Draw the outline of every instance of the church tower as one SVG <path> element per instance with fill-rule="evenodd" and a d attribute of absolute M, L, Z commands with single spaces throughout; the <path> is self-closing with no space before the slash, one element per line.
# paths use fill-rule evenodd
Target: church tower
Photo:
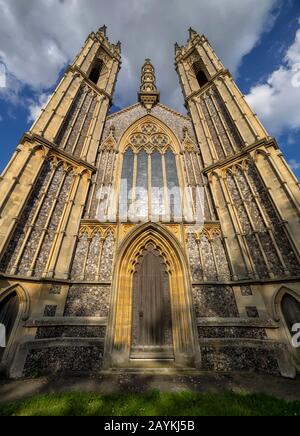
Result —
<path fill-rule="evenodd" d="M 108 111 L 112 103 L 112 98 L 121 62 L 121 43 L 116 45 L 109 43 L 105 25 L 95 33 L 91 33 L 72 65 L 68 67 L 62 79 L 40 115 L 29 131 L 24 135 L 11 160 L 2 175 L 0 185 L 0 271 L 4 273 L 6 278 L 2 284 L 5 289 L 2 296 L 2 323 L 7 324 L 7 346 L 5 350 L 0 350 L 3 365 L 10 368 L 16 352 L 16 342 L 25 334 L 30 338 L 35 336 L 31 329 L 16 329 L 16 325 L 25 325 L 33 311 L 39 316 L 53 316 L 57 307 L 54 303 L 47 305 L 47 296 L 50 290 L 41 283 L 47 283 L 47 279 L 59 279 L 64 280 L 69 278 L 78 231 L 98 153 L 98 146 Z M 11 307 L 13 322 L 6 321 Z M 40 291 L 42 300 L 46 299 L 45 304 L 40 305 L 39 300 Z"/>
<path fill-rule="evenodd" d="M 299 276 L 299 250 L 300 246 L 299 229 L 299 205 L 300 199 L 299 182 L 287 164 L 274 138 L 270 137 L 248 104 L 228 70 L 224 66 L 205 37 L 199 35 L 194 29 L 189 29 L 189 39 L 186 46 L 175 45 L 176 66 L 185 100 L 186 107 L 192 120 L 203 162 L 203 175 L 207 177 L 221 227 L 231 272 L 231 280 L 240 285 L 240 291 L 236 296 L 240 312 L 250 317 L 259 318 L 272 313 L 274 319 L 286 318 L 287 308 L 291 303 L 290 313 L 294 313 L 293 320 L 285 323 L 285 330 L 290 330 L 288 336 L 292 335 L 291 326 L 300 320 L 299 291 L 295 282 Z M 290 346 L 293 357 L 299 361 L 299 353 Z M 248 286 L 244 281 L 253 282 L 252 286 Z"/>
<path fill-rule="evenodd" d="M 0 180 L 0 323 L 6 327 L 7 347 L 0 350 L 1 367 L 12 377 L 27 377 L 52 373 L 99 374 L 103 369 L 144 371 L 156 369 L 186 371 L 252 371 L 294 377 L 299 370 L 300 357 L 293 338 L 295 324 L 300 323 L 300 240 L 299 233 L 300 199 L 299 183 L 285 161 L 274 138 L 269 136 L 205 37 L 190 29 L 187 46 L 176 45 L 176 66 L 189 115 L 181 114 L 161 103 L 154 67 L 148 58 L 143 65 L 137 103 L 112 114 L 108 114 L 121 64 L 121 47 L 108 42 L 105 25 L 95 33 L 91 33 L 36 122 L 24 136 Z"/>
<path fill-rule="evenodd" d="M 206 38 L 197 34 L 194 30 L 190 29 L 187 47 L 180 47 L 176 43 L 176 66 L 185 99 L 185 103 L 193 122 L 204 165 L 203 172 L 208 179 L 225 237 L 232 266 L 233 278 L 239 280 L 251 278 L 262 279 L 272 279 L 276 277 L 289 277 L 299 275 L 299 208 L 300 194 L 298 181 L 286 163 L 276 141 L 270 137 L 256 116 L 252 111 L 234 81 L 230 73 L 222 64 Z"/>

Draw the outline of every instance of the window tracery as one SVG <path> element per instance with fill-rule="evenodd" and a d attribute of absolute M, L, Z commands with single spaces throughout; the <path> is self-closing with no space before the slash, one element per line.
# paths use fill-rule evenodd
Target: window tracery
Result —
<path fill-rule="evenodd" d="M 129 136 L 128 141 L 123 157 L 119 210 L 121 220 L 140 221 L 151 220 L 151 219 L 160 220 L 182 221 L 181 194 L 177 162 L 171 138 L 156 125 L 150 122 L 146 122 L 142 124 Z"/>

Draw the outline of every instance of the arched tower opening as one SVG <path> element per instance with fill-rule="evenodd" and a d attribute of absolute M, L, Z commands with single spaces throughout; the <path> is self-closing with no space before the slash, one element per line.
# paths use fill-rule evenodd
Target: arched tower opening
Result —
<path fill-rule="evenodd" d="M 198 84 L 200 88 L 204 87 L 209 81 L 203 65 L 202 61 L 199 61 L 194 64 L 194 70 Z"/>
<path fill-rule="evenodd" d="M 103 68 L 103 61 L 100 59 L 95 59 L 92 65 L 91 70 L 89 75 L 89 79 L 95 84 L 97 85 Z"/>

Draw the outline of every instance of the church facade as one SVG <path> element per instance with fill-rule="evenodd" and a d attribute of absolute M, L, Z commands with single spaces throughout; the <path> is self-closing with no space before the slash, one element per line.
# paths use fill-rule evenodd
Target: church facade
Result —
<path fill-rule="evenodd" d="M 288 166 L 274 138 L 269 136 L 205 37 L 190 29 L 186 47 L 175 46 L 176 67 L 189 115 L 181 114 L 161 104 L 153 66 L 148 58 L 142 68 L 141 84 L 137 103 L 116 113 L 109 114 L 121 61 L 121 44 L 110 44 L 103 26 L 95 33 L 91 33 L 73 64 L 69 66 L 57 88 L 39 117 L 22 139 L 0 180 L 0 323 L 6 327 L 6 348 L 0 349 L 1 368 L 14 378 L 57 373 L 82 374 L 131 370 L 214 371 L 218 372 L 247 371 L 294 377 L 300 367 L 300 356 L 295 336 L 300 319 L 300 197 L 299 182 Z"/>

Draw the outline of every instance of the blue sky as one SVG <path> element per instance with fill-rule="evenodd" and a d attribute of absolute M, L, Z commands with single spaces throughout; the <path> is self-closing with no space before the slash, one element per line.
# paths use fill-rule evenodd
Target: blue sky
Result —
<path fill-rule="evenodd" d="M 237 82 L 243 93 L 247 95 L 253 86 L 265 83 L 272 72 L 277 70 L 282 66 L 284 57 L 287 50 L 293 43 L 297 32 L 299 28 L 300 8 L 300 2 L 296 0 L 294 1 L 285 1 L 278 9 L 278 14 L 274 25 L 269 32 L 265 33 L 257 45 L 249 54 L 244 57 L 241 65 L 238 71 Z M 264 121 L 264 117 L 260 116 L 271 135 L 275 136 L 286 158 L 292 165 L 295 173 L 300 179 L 300 124 L 298 128 L 285 128 L 278 133 L 275 126 Z M 300 88 L 293 90 L 296 94 L 300 104 Z M 288 99 L 289 95 L 285 97 Z"/>
<path fill-rule="evenodd" d="M 119 38 L 123 45 L 123 69 L 116 89 L 115 102 L 118 108 L 135 102 L 143 59 L 150 56 L 157 69 L 158 84 L 162 93 L 162 102 L 180 110 L 183 102 L 176 75 L 173 69 L 174 56 L 173 43 L 185 44 L 187 37 L 187 28 L 191 25 L 200 33 L 205 33 L 213 44 L 218 54 L 226 65 L 231 69 L 242 92 L 246 94 L 271 134 L 276 136 L 287 159 L 291 163 L 296 174 L 300 178 L 300 107 L 300 87 L 290 86 L 291 78 L 297 74 L 297 67 L 300 63 L 300 0 L 245 0 L 241 2 L 234 0 L 202 0 L 200 9 L 198 1 L 190 0 L 190 13 L 182 9 L 182 1 L 173 0 L 177 5 L 169 15 L 167 7 L 169 2 L 128 0 L 135 11 L 136 20 L 125 10 L 120 10 L 118 15 L 105 8 L 105 1 L 85 0 L 85 5 L 90 4 L 91 8 L 83 14 L 81 0 L 27 0 L 28 9 L 17 0 L 0 0 L 0 60 L 7 68 L 7 89 L 0 88 L 0 172 L 4 168 L 22 135 L 29 127 L 40 106 L 55 87 L 65 67 L 80 48 L 89 31 L 95 30 L 105 22 L 108 26 L 110 39 L 114 42 Z M 139 27 L 138 22 L 146 15 L 149 19 L 149 32 L 146 25 Z M 97 18 L 92 8 L 98 9 L 100 3 L 103 7 Z M 142 31 L 147 35 L 139 41 L 136 35 Z M 68 16 L 68 24 L 60 27 L 60 18 L 62 21 Z M 120 0 L 110 0 L 121 6 Z M 299 30 L 299 45 L 296 37 Z M 157 7 L 150 9 L 149 3 Z M 132 29 L 128 35 L 128 25 Z"/>

